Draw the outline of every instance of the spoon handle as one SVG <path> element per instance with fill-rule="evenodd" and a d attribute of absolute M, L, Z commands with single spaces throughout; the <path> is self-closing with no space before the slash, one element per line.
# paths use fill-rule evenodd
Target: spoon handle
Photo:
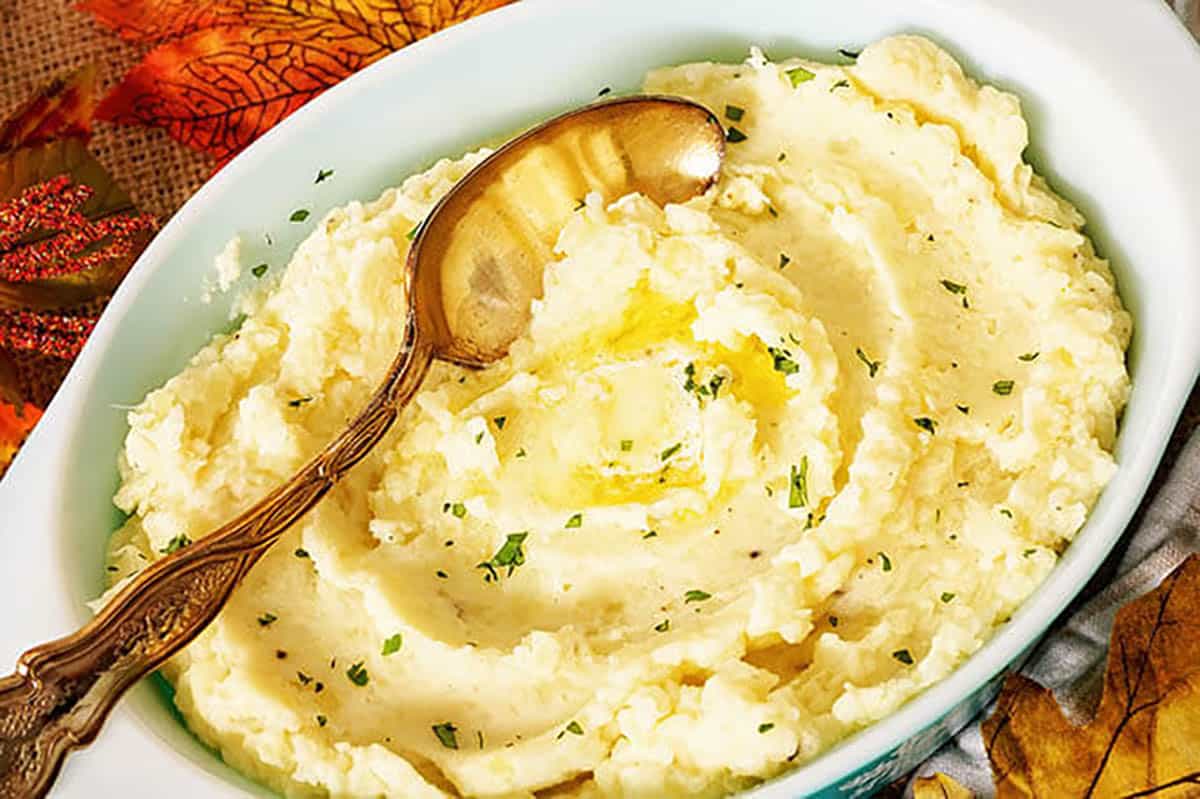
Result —
<path fill-rule="evenodd" d="M 432 349 L 410 313 L 403 346 L 376 393 L 343 433 L 285 483 L 213 533 L 149 566 L 123 589 L 93 619 L 75 633 L 28 650 L 18 660 L 16 673 L 0 680 L 0 797 L 7 799 L 42 797 L 48 792 L 68 752 L 93 740 L 115 703 L 132 684 L 147 675 L 197 636 L 217 615 L 235 587 L 268 548 L 385 435 L 401 409 L 419 388 L 432 361 Z"/>

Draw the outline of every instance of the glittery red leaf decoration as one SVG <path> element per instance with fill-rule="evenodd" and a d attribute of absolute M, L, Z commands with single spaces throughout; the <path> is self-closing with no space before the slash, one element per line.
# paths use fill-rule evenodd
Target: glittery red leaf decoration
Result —
<path fill-rule="evenodd" d="M 26 146 L 47 142 L 54 139 L 71 137 L 86 138 L 90 136 L 92 115 L 95 107 L 95 68 L 88 64 L 64 78 L 53 82 L 40 93 L 14 112 L 0 127 L 0 153 Z"/>
<path fill-rule="evenodd" d="M 27 188 L 13 199 L 0 204 L 0 280 L 25 283 L 71 274 L 98 267 L 129 254 L 133 250 L 135 238 L 152 228 L 153 221 L 147 216 L 108 215 L 91 221 L 80 212 L 96 192 L 88 185 L 73 185 L 65 174 Z M 37 236 L 38 231 L 54 234 Z"/>
<path fill-rule="evenodd" d="M 512 0 L 209 0 L 82 0 L 79 6 L 125 38 L 143 42 L 159 42 L 101 103 L 96 116 L 123 124 L 140 124 L 164 128 L 175 140 L 208 153 L 223 164 L 268 129 L 316 95 L 356 71 L 408 43 L 474 15 L 506 4 Z"/>
<path fill-rule="evenodd" d="M 106 301 L 154 232 L 154 219 L 136 212 L 130 199 L 85 148 L 85 137 L 90 128 L 92 70 L 84 69 L 52 86 L 0 124 L 0 131 L 12 148 L 0 153 L 0 474 L 52 396 L 92 329 Z"/>
<path fill-rule="evenodd" d="M 9 311 L 53 311 L 87 305 L 111 293 L 152 234 L 153 219 L 137 213 L 128 195 L 116 185 L 78 139 L 67 139 L 0 154 L 0 315 Z"/>

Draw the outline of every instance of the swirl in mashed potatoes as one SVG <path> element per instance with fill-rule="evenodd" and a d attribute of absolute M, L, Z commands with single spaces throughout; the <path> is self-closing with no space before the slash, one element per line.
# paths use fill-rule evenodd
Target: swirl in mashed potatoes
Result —
<path fill-rule="evenodd" d="M 1085 220 L 1021 160 L 1028 136 L 1016 97 L 970 81 L 950 57 L 923 38 L 898 37 L 869 46 L 852 66 L 804 62 L 684 65 L 650 73 L 645 90 L 687 96 L 710 106 L 730 130 L 723 180 L 703 198 L 663 209 L 640 197 L 586 200 L 563 231 L 529 329 L 504 360 L 481 372 L 439 363 L 389 436 L 262 560 L 214 624 L 166 667 L 185 720 L 235 767 L 292 796 L 472 796 L 721 796 L 773 776 L 894 710 L 971 655 L 1048 574 L 1116 469 L 1110 452 L 1129 383 L 1123 359 L 1131 331 L 1108 268 L 1081 231 Z M 278 286 L 255 297 L 238 332 L 220 336 L 131 413 L 117 504 L 132 515 L 110 547 L 118 580 L 181 540 L 199 538 L 283 480 L 342 428 L 377 382 L 401 341 L 406 233 L 483 154 L 438 164 L 373 202 L 332 211 L 300 247 Z"/>

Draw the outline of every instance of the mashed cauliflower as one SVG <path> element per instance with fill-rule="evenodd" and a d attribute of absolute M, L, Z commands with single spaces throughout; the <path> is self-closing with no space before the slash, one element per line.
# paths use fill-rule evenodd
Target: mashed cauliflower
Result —
<path fill-rule="evenodd" d="M 189 726 L 237 768 L 290 796 L 717 797 L 770 778 L 889 713 L 955 668 L 1000 626 L 1050 571 L 1116 468 L 1110 453 L 1129 385 L 1123 357 L 1131 333 L 1108 267 L 1081 232 L 1085 220 L 1023 163 L 1027 130 L 1016 97 L 970 81 L 950 57 L 923 38 L 898 37 L 870 46 L 848 67 L 751 57 L 744 65 L 693 64 L 651 72 L 645 90 L 690 97 L 709 106 L 729 127 L 728 158 L 720 184 L 703 198 L 663 209 L 636 195 L 607 204 L 591 195 L 563 231 L 530 327 L 505 360 L 481 372 L 440 364 L 386 439 L 262 560 L 209 629 L 166 667 Z M 132 411 L 116 503 L 131 515 L 110 546 L 117 581 L 180 541 L 201 537 L 283 480 L 344 427 L 382 374 L 401 341 L 406 234 L 483 153 L 438 164 L 373 202 L 332 211 L 300 247 L 277 289 L 257 299 L 237 333 L 216 337 L 187 368 Z"/>

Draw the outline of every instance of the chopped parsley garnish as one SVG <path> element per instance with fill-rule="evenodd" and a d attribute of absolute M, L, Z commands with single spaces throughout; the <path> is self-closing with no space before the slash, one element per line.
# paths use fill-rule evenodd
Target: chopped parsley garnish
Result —
<path fill-rule="evenodd" d="M 1034 548 L 1024 550 L 1023 556 L 1027 558 L 1036 553 L 1038 551 Z"/>
<path fill-rule="evenodd" d="M 314 181 L 315 184 L 319 184 L 334 175 L 334 170 L 330 169 L 320 169 Z"/>
<path fill-rule="evenodd" d="M 352 683 L 360 687 L 365 686 L 369 681 L 369 675 L 365 667 L 363 660 L 353 664 L 347 669 L 346 674 Z"/>
<path fill-rule="evenodd" d="M 1000 514 L 1005 516 L 1010 519 L 1014 518 L 1013 517 L 1012 511 L 1006 508 L 1001 508 L 999 511 Z"/>
<path fill-rule="evenodd" d="M 803 83 L 807 82 L 815 78 L 815 73 L 801 67 L 796 67 L 791 69 L 786 70 L 785 73 L 794 89 Z"/>
<path fill-rule="evenodd" d="M 527 531 L 507 535 L 505 542 L 489 561 L 477 564 L 477 568 L 484 568 L 487 572 L 484 578 L 486 582 L 498 581 L 499 575 L 497 570 L 501 568 L 507 568 L 507 576 L 511 576 L 517 567 L 525 564 L 525 555 L 522 544 L 528 535 Z"/>
<path fill-rule="evenodd" d="M 952 294 L 965 294 L 967 290 L 966 286 L 962 284 L 956 283 L 947 279 L 942 279 L 940 282 L 943 287 Z"/>
<path fill-rule="evenodd" d="M 725 116 L 729 119 L 735 121 L 740 121 L 743 117 L 745 112 L 743 108 L 733 105 L 729 105 L 727 104 L 725 108 Z"/>
<path fill-rule="evenodd" d="M 431 729 L 443 747 L 456 750 L 459 748 L 456 736 L 457 728 L 454 724 L 448 722 L 440 724 L 433 725 Z"/>
<path fill-rule="evenodd" d="M 297 209 L 290 215 L 289 220 L 294 223 L 304 222 L 310 215 L 310 212 L 306 209 Z"/>
<path fill-rule="evenodd" d="M 288 407 L 296 408 L 313 401 L 313 396 L 305 396 L 288 401 Z"/>
<path fill-rule="evenodd" d="M 685 381 L 683 385 L 684 391 L 691 393 L 695 391 L 697 387 L 695 380 L 695 366 L 693 362 L 689 362 L 684 368 Z"/>
<path fill-rule="evenodd" d="M 876 375 L 881 364 L 881 361 L 872 361 L 866 353 L 860 348 L 856 348 L 855 355 L 868 367 L 869 373 L 869 377 L 873 379 Z"/>
<path fill-rule="evenodd" d="M 787 375 L 796 374 L 799 370 L 799 366 L 791 357 L 790 351 L 782 348 L 768 347 L 768 352 L 772 357 L 774 370 Z"/>
<path fill-rule="evenodd" d="M 630 439 L 622 439 L 620 442 L 620 450 L 623 452 L 628 452 L 632 450 L 634 441 Z"/>
<path fill-rule="evenodd" d="M 581 527 L 583 518 L 582 513 L 575 513 L 568 519 L 564 525 L 564 528 L 571 529 Z"/>
<path fill-rule="evenodd" d="M 266 612 L 259 616 L 257 620 L 260 626 L 265 627 L 269 626 L 276 621 L 278 617 L 274 613 Z"/>
<path fill-rule="evenodd" d="M 878 554 L 881 560 L 881 567 L 883 572 L 890 572 L 892 569 L 892 562 L 886 553 L 880 551 Z"/>
<path fill-rule="evenodd" d="M 465 517 L 467 513 L 467 510 L 465 506 L 462 502 L 455 502 L 450 504 L 449 510 L 454 517 L 461 519 Z"/>
<path fill-rule="evenodd" d="M 994 382 L 992 389 L 995 394 L 1002 396 L 1006 396 L 1012 393 L 1015 383 L 1011 380 L 1003 380 Z"/>
<path fill-rule="evenodd" d="M 654 530 L 648 530 L 642 537 L 643 540 L 652 538 L 657 537 L 658 533 Z"/>
<path fill-rule="evenodd" d="M 295 557 L 302 558 L 310 558 L 310 553 L 303 548 L 298 547 L 294 551 Z"/>
<path fill-rule="evenodd" d="M 654 626 L 654 630 L 658 632 L 665 632 L 669 630 L 670 626 L 670 619 L 665 619 L 658 624 Z"/>
<path fill-rule="evenodd" d="M 759 734 L 765 733 L 773 729 L 775 725 L 772 723 L 762 723 L 757 727 Z"/>
<path fill-rule="evenodd" d="M 609 94 L 612 90 L 612 88 L 608 86 L 604 86 L 598 93 L 597 96 L 603 96 Z"/>
<path fill-rule="evenodd" d="M 297 676 L 301 684 L 305 686 L 312 682 L 312 677 L 301 671 L 297 671 Z"/>
<path fill-rule="evenodd" d="M 421 226 L 421 223 L 417 223 L 415 226 L 406 233 L 406 239 L 410 241 L 414 240 Z"/>
<path fill-rule="evenodd" d="M 384 640 L 380 654 L 384 656 L 389 656 L 401 650 L 403 639 L 401 633 L 397 633 Z"/>
<path fill-rule="evenodd" d="M 660 460 L 664 462 L 668 460 L 680 450 L 682 446 L 682 442 L 678 442 L 664 449 L 660 454 Z"/>
<path fill-rule="evenodd" d="M 808 463 L 807 456 L 803 456 L 799 466 L 792 465 L 790 469 L 788 508 L 806 507 L 808 503 L 807 486 L 807 477 Z"/>
<path fill-rule="evenodd" d="M 251 269 L 251 274 L 257 279 L 262 278 L 268 270 L 269 266 L 265 263 L 261 263 Z"/>
<path fill-rule="evenodd" d="M 839 80 L 832 85 L 830 89 L 831 92 L 839 88 L 846 88 L 850 86 L 849 82 L 843 79 Z"/>
<path fill-rule="evenodd" d="M 319 726 L 322 727 L 326 726 L 327 722 L 327 717 L 323 715 L 318 714 L 315 718 Z"/>
<path fill-rule="evenodd" d="M 970 410 L 969 406 L 965 405 L 956 404 L 955 406 L 958 411 L 965 415 L 969 414 Z"/>
<path fill-rule="evenodd" d="M 779 256 L 779 269 L 783 269 L 791 262 L 791 258 L 785 253 L 781 252 Z"/>
<path fill-rule="evenodd" d="M 522 446 L 515 455 L 516 458 L 523 458 L 527 456 L 526 450 Z"/>
<path fill-rule="evenodd" d="M 902 649 L 892 652 L 892 657 L 898 661 L 906 665 L 911 665 L 914 663 L 914 659 L 908 649 Z"/>
<path fill-rule="evenodd" d="M 694 394 L 700 402 L 705 397 L 716 398 L 726 379 L 723 375 L 713 375 L 706 384 L 697 383 L 695 379 L 696 371 L 694 363 L 689 362 L 684 369 L 685 380 L 683 384 L 684 391 Z"/>
<path fill-rule="evenodd" d="M 711 594 L 697 589 L 693 589 L 687 591 L 684 595 L 684 600 L 685 604 L 693 602 L 698 602 L 705 601 L 711 598 Z"/>
<path fill-rule="evenodd" d="M 776 218 L 779 216 L 777 209 L 772 205 L 767 205 L 767 211 L 771 217 Z"/>
<path fill-rule="evenodd" d="M 498 430 L 502 430 L 506 424 L 507 418 L 506 416 L 498 416 L 494 417 L 493 421 L 496 426 Z"/>
<path fill-rule="evenodd" d="M 586 207 L 586 198 L 580 198 L 573 207 L 573 211 L 578 212 Z"/>
<path fill-rule="evenodd" d="M 1020 361 L 1026 362 L 1030 362 L 1038 358 L 1041 352 L 1032 352 L 1030 353 L 1026 353 L 1018 356 Z"/>
<path fill-rule="evenodd" d="M 950 592 L 943 592 L 940 597 L 942 603 L 950 603 L 954 599 L 956 595 Z"/>
<path fill-rule="evenodd" d="M 476 435 L 474 440 L 476 444 L 481 444 L 484 434 L 483 430 Z"/>
<path fill-rule="evenodd" d="M 936 434 L 936 422 L 928 417 L 918 417 L 913 419 L 916 426 L 932 434 Z"/>
<path fill-rule="evenodd" d="M 191 539 L 185 534 L 179 534 L 171 539 L 164 547 L 160 549 L 160 553 L 166 555 L 172 554 L 188 546 L 192 543 Z"/>
<path fill-rule="evenodd" d="M 838 47 L 838 54 L 846 57 L 847 58 L 857 58 L 862 55 L 862 51 L 846 50 Z"/>
<path fill-rule="evenodd" d="M 565 731 L 575 735 L 583 735 L 583 730 L 580 724 L 577 721 L 573 720 L 565 726 Z"/>
<path fill-rule="evenodd" d="M 744 141 L 748 138 L 745 133 L 744 133 L 735 126 L 730 126 L 726 133 L 726 140 L 731 143 L 738 143 Z"/>

